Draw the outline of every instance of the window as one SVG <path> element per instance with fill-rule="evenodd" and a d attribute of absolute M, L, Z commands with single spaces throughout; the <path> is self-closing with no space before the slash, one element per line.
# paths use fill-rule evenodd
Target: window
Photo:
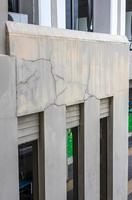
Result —
<path fill-rule="evenodd" d="M 11 12 L 16 12 L 17 14 L 18 10 L 18 1 L 16 0 L 8 0 L 8 10 Z"/>
<path fill-rule="evenodd" d="M 103 98 L 105 99 L 101 99 L 100 104 L 100 200 L 103 200 L 112 199 L 113 191 L 113 99 L 111 98 Z"/>
<path fill-rule="evenodd" d="M 128 200 L 131 200 L 132 198 L 132 184 L 131 186 L 132 178 L 132 88 L 129 88 L 129 107 L 128 120 L 129 118 L 128 123 L 129 121 L 128 126 L 129 135 L 128 140 Z"/>
<path fill-rule="evenodd" d="M 34 141 L 34 142 L 23 144 L 19 146 L 19 186 L 20 200 L 38 200 L 38 164 L 37 147 L 37 141 Z"/>
<path fill-rule="evenodd" d="M 100 200 L 107 200 L 107 118 L 102 118 L 100 121 Z"/>
<path fill-rule="evenodd" d="M 132 1 L 130 0 L 126 0 L 126 35 L 129 41 L 132 41 Z"/>
<path fill-rule="evenodd" d="M 79 104 L 81 105 L 76 105 L 67 107 L 66 119 L 67 123 L 67 132 L 66 130 L 67 138 L 67 200 L 84 200 L 84 138 L 83 123 L 84 109 L 83 104 Z"/>
<path fill-rule="evenodd" d="M 67 164 L 68 168 L 67 179 L 67 200 L 78 200 L 78 127 L 70 129 L 67 129 Z"/>
<path fill-rule="evenodd" d="M 28 23 L 33 24 L 39 24 L 38 13 L 38 0 L 27 0 L 29 1 L 23 0 L 8 0 L 8 11 L 10 12 L 8 16 L 8 18 L 10 21 L 14 21 L 26 23 L 28 20 Z M 20 16 L 21 13 L 21 18 Z M 18 14 L 19 12 L 19 16 Z"/>
<path fill-rule="evenodd" d="M 40 136 L 41 138 L 40 129 L 40 116 L 42 116 L 38 113 L 34 113 L 36 114 L 27 115 L 19 117 L 18 118 L 18 145 L 19 165 L 19 188 L 20 200 L 38 200 L 39 198 L 40 184 L 39 186 L 40 180 L 40 174 L 37 172 L 42 173 L 38 169 L 38 164 L 40 160 L 40 153 L 40 149 L 42 146 L 42 144 L 40 144 Z"/>
<path fill-rule="evenodd" d="M 93 31 L 93 0 L 66 0 L 66 28 L 71 29 L 85 31 Z"/>
<path fill-rule="evenodd" d="M 130 88 L 129 91 L 129 111 L 128 115 L 129 121 L 128 128 L 129 132 L 132 132 L 132 88 Z"/>

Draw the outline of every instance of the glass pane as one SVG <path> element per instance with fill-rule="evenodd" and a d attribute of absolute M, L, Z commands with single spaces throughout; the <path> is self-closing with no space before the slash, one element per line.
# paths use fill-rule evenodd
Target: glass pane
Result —
<path fill-rule="evenodd" d="M 78 17 L 79 15 L 78 22 L 78 29 L 84 31 L 93 31 L 93 0 L 79 0 L 79 13 Z"/>
<path fill-rule="evenodd" d="M 128 113 L 129 117 L 128 115 L 129 121 L 128 127 L 130 133 L 131 131 L 132 133 L 132 88 L 130 88 L 129 91 L 129 112 Z"/>
<path fill-rule="evenodd" d="M 78 197 L 78 128 L 74 128 L 70 129 L 67 129 L 67 200 L 76 200 L 78 199 L 77 195 Z"/>
<path fill-rule="evenodd" d="M 66 27 L 70 29 L 72 29 L 84 31 L 93 31 L 93 0 L 66 0 Z"/>
<path fill-rule="evenodd" d="M 38 173 L 37 167 L 38 169 L 37 162 L 37 142 L 31 142 L 33 143 L 24 144 L 19 146 L 19 184 L 20 200 L 38 200 L 38 176 L 37 171 Z"/>
<path fill-rule="evenodd" d="M 126 0 L 126 35 L 131 42 L 132 40 L 132 1 L 130 0 Z"/>
<path fill-rule="evenodd" d="M 8 0 L 8 10 L 9 12 L 13 12 L 17 13 L 18 11 L 18 0 Z"/>

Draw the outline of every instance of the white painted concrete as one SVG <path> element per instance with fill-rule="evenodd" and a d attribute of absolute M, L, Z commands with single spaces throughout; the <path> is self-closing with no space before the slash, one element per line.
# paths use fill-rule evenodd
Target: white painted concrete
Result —
<path fill-rule="evenodd" d="M 126 15 L 126 1 L 124 0 L 111 0 L 110 18 L 110 33 L 116 35 L 114 34 L 125 35 L 125 25 L 126 21 L 125 23 Z"/>
<path fill-rule="evenodd" d="M 110 15 L 110 33 L 113 34 L 117 34 L 117 22 L 118 24 L 117 20 L 118 19 L 117 15 L 118 17 L 117 12 L 118 4 L 118 0 L 111 0 L 111 4 Z"/>
<path fill-rule="evenodd" d="M 65 0 L 57 0 L 57 14 L 58 28 L 66 28 L 66 4 Z"/>
<path fill-rule="evenodd" d="M 120 0 L 121 2 L 121 10 L 120 15 L 121 13 L 120 18 L 120 35 L 125 35 L 126 19 L 126 0 Z"/>
<path fill-rule="evenodd" d="M 39 0 L 39 25 L 43 26 L 47 26 L 51 27 L 51 0 Z"/>

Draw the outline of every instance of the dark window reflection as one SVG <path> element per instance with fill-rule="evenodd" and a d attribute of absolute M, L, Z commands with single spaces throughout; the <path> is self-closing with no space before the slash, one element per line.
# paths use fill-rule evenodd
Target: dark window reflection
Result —
<path fill-rule="evenodd" d="M 128 200 L 132 200 L 132 183 L 131 185 L 132 181 L 132 88 L 130 88 L 129 91 L 129 117 L 128 115 L 129 119 L 128 129 L 129 131 L 128 146 Z"/>
<path fill-rule="evenodd" d="M 78 198 L 78 128 L 74 128 L 70 129 L 67 129 L 67 200 L 77 200 Z"/>
<path fill-rule="evenodd" d="M 31 142 L 33 143 L 24 144 L 19 146 L 19 184 L 20 200 L 38 200 L 38 176 L 37 155 L 37 142 Z"/>
<path fill-rule="evenodd" d="M 107 118 L 104 118 L 100 120 L 100 200 L 107 200 Z"/>
<path fill-rule="evenodd" d="M 128 126 L 129 132 L 132 132 L 132 88 L 130 88 L 129 91 L 129 112 L 128 113 L 129 117 L 128 115 L 129 119 L 129 123 Z"/>
<path fill-rule="evenodd" d="M 71 29 L 85 31 L 93 31 L 93 0 L 66 0 L 66 28 Z"/>
<path fill-rule="evenodd" d="M 8 0 L 8 10 L 9 12 L 13 12 L 17 13 L 18 11 L 18 0 Z"/>

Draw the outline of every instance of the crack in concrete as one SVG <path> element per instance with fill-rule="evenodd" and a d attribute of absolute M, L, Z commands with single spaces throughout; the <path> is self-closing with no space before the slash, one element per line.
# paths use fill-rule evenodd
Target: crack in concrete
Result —
<path fill-rule="evenodd" d="M 57 81 L 60 80 L 64 81 L 65 84 L 73 84 L 80 85 L 82 87 L 86 87 L 85 92 L 84 90 L 84 94 L 83 101 L 85 102 L 90 98 L 94 97 L 95 99 L 100 100 L 100 99 L 95 96 L 96 95 L 90 94 L 89 89 L 89 85 L 91 73 L 90 66 L 89 64 L 89 70 L 87 80 L 87 84 L 82 84 L 78 82 L 67 81 L 64 80 L 64 77 L 63 77 L 59 75 L 54 73 L 54 69 L 51 59 L 40 58 L 36 60 L 29 60 L 21 59 L 25 62 L 35 62 L 44 61 L 49 63 L 50 65 L 50 70 L 53 80 L 54 84 L 52 85 L 54 85 L 55 99 L 54 97 L 53 103 L 51 103 L 47 105 L 44 107 L 44 111 L 51 107 L 52 106 L 64 106 L 66 107 L 67 105 L 65 103 L 59 104 L 56 103 L 58 98 L 62 95 L 63 95 L 66 90 L 67 90 L 67 86 L 61 91 L 57 94 Z M 36 76 L 37 70 L 36 70 L 24 81 L 20 81 L 18 84 L 19 87 L 22 84 L 28 84 L 28 83 L 32 78 Z M 87 99 L 86 97 L 87 94 Z"/>
<path fill-rule="evenodd" d="M 35 77 L 35 76 L 37 72 L 37 70 L 36 70 L 28 77 L 27 77 L 25 81 L 20 81 L 18 84 L 18 86 L 23 85 L 29 84 L 28 83 L 33 77 Z"/>

